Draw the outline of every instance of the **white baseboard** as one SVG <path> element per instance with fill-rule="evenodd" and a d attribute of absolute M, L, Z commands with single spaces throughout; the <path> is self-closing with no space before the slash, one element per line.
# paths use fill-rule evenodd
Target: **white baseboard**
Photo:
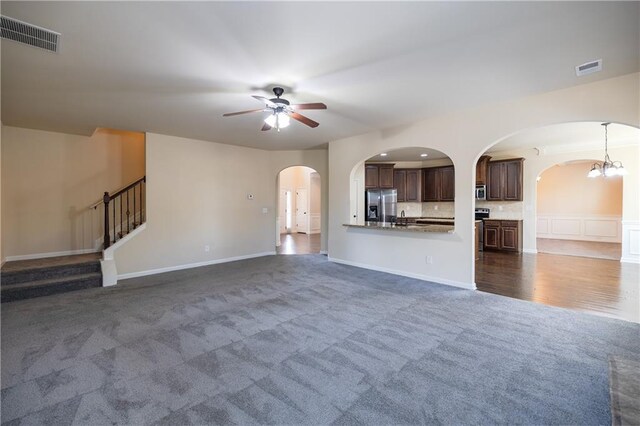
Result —
<path fill-rule="evenodd" d="M 523 253 L 536 254 L 538 253 L 537 249 L 523 249 Z"/>
<path fill-rule="evenodd" d="M 275 251 L 271 251 L 267 252 L 264 252 L 232 257 L 187 264 L 172 266 L 149 270 L 123 274 L 118 275 L 118 281 L 133 278 L 157 274 L 174 271 L 194 268 L 211 265 L 236 261 L 273 255 L 277 255 Z"/>
<path fill-rule="evenodd" d="M 101 251 L 98 249 L 81 249 L 77 250 L 73 250 L 55 252 L 41 253 L 26 255 L 8 256 L 5 258 L 5 262 L 9 261 L 26 260 L 54 257 L 63 256 L 82 254 L 96 253 Z"/>
<path fill-rule="evenodd" d="M 382 272 L 398 275 L 430 282 L 452 286 L 469 290 L 475 290 L 476 286 L 475 283 L 468 283 L 445 279 L 437 277 L 433 277 L 421 274 L 417 274 L 404 271 L 385 268 L 377 266 L 355 262 L 329 257 L 328 260 L 336 263 Z"/>
<path fill-rule="evenodd" d="M 328 255 L 328 251 L 326 250 L 321 250 L 319 253 L 322 255 Z"/>

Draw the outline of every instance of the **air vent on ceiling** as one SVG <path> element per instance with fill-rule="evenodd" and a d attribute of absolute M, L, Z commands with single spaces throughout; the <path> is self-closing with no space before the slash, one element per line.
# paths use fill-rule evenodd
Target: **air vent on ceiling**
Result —
<path fill-rule="evenodd" d="M 15 41 L 54 52 L 58 52 L 60 33 L 59 33 L 4 16 L 0 16 L 1 24 L 1 38 Z"/>
<path fill-rule="evenodd" d="M 602 58 L 597 60 L 593 61 L 577 66 L 576 67 L 576 76 L 582 76 L 597 72 L 602 70 Z"/>

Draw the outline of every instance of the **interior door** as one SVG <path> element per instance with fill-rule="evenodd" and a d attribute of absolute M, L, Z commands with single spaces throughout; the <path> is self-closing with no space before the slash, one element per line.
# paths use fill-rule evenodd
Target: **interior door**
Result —
<path fill-rule="evenodd" d="M 284 233 L 288 231 L 287 228 L 287 194 L 288 190 L 283 188 L 280 192 L 279 211 L 279 232 Z"/>
<path fill-rule="evenodd" d="M 309 225 L 308 205 L 307 190 L 303 188 L 296 189 L 296 232 L 303 233 L 308 233 Z"/>

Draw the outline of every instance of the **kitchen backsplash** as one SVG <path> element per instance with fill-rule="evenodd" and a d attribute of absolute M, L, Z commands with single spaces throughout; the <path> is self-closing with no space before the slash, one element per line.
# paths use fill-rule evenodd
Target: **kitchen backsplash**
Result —
<path fill-rule="evenodd" d="M 399 202 L 397 205 L 397 215 L 399 216 L 404 209 L 406 217 L 447 217 L 445 218 L 454 217 L 454 202 L 427 202 L 423 203 L 407 202 Z"/>
<path fill-rule="evenodd" d="M 524 215 L 524 202 L 485 201 L 476 200 L 476 208 L 490 208 L 490 219 L 519 220 L 523 219 Z"/>
<path fill-rule="evenodd" d="M 410 202 L 397 202 L 397 215 L 399 218 L 404 209 L 406 217 L 422 217 L 422 203 Z"/>
<path fill-rule="evenodd" d="M 435 217 L 439 218 L 444 217 L 454 217 L 454 202 L 426 202 L 422 203 L 408 202 L 399 202 L 397 205 L 397 215 L 400 216 L 401 211 L 405 211 L 405 217 Z M 488 208 L 491 210 L 490 217 L 494 219 L 515 220 L 523 219 L 524 215 L 524 202 L 482 201 L 476 200 L 475 206 L 479 208 Z"/>
<path fill-rule="evenodd" d="M 454 217 L 455 211 L 454 207 L 456 203 L 452 202 L 423 202 L 422 205 L 422 216 L 425 217 L 448 218 Z"/>

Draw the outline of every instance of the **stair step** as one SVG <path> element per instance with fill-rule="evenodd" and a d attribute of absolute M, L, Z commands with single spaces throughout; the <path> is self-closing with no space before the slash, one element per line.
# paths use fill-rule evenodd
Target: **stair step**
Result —
<path fill-rule="evenodd" d="M 8 285 L 5 285 L 3 276 L 3 282 L 0 288 L 0 298 L 2 303 L 66 292 L 102 286 L 102 275 L 98 272 L 80 274 L 44 279 Z"/>
<path fill-rule="evenodd" d="M 61 278 L 93 273 L 97 273 L 101 271 L 100 262 L 94 260 L 69 264 L 65 264 L 50 266 L 37 267 L 12 271 L 3 271 L 0 278 L 2 286 L 11 285 L 36 281 Z"/>

